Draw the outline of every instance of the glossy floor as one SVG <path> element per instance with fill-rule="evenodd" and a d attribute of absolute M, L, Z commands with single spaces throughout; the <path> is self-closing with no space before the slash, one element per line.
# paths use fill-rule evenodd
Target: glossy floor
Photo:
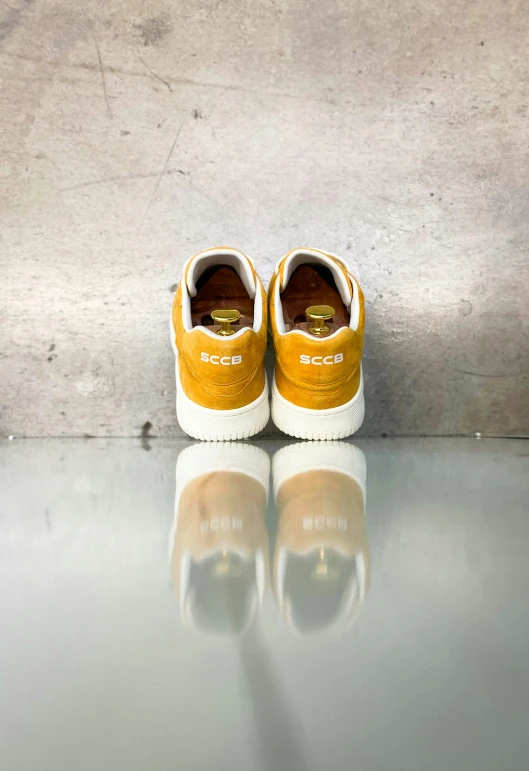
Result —
<path fill-rule="evenodd" d="M 13 441 L 0 444 L 0 586 L 2 627 L 0 637 L 0 767 L 9 771 L 221 769 L 343 769 L 409 771 L 521 771 L 529 765 L 529 442 L 513 440 L 435 440 L 367 440 L 327 444 L 277 441 L 215 445 L 151 441 Z"/>

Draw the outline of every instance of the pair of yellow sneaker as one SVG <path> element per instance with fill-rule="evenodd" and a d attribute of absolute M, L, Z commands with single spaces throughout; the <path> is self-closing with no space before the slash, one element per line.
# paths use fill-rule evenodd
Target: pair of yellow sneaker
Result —
<path fill-rule="evenodd" d="M 236 249 L 219 247 L 199 252 L 187 261 L 174 299 L 171 318 L 171 338 L 176 357 L 176 410 L 180 425 L 187 434 L 201 440 L 220 441 L 242 439 L 255 435 L 265 427 L 270 417 L 269 392 L 264 361 L 269 323 L 276 357 L 271 404 L 272 419 L 279 429 L 290 436 L 307 439 L 332 440 L 349 436 L 360 428 L 364 415 L 363 379 L 361 367 L 364 327 L 364 301 L 360 286 L 341 258 L 317 249 L 299 248 L 291 251 L 278 262 L 268 290 L 268 304 L 264 287 L 251 259 Z"/>

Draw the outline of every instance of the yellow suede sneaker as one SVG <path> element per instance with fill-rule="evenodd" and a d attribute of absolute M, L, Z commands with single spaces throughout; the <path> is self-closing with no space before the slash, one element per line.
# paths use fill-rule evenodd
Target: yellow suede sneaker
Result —
<path fill-rule="evenodd" d="M 267 311 L 265 289 L 249 258 L 236 249 L 220 247 L 199 252 L 186 262 L 173 304 L 171 319 L 171 339 L 176 358 L 176 412 L 181 428 L 193 438 L 212 441 L 234 440 L 250 437 L 264 428 L 269 419 L 268 388 L 264 366 L 267 335 Z"/>
<path fill-rule="evenodd" d="M 362 424 L 365 412 L 361 363 L 364 332 L 364 298 L 358 283 L 340 258 L 316 249 L 299 248 L 291 251 L 278 263 L 269 288 L 269 316 L 276 358 L 274 381 L 272 391 L 272 418 L 277 427 L 285 433 L 298 438 L 327 440 L 343 438 L 357 431 Z"/>
<path fill-rule="evenodd" d="M 177 458 L 176 472 L 175 515 L 169 545 L 171 571 L 183 623 L 198 631 L 218 635 L 232 635 L 244 632 L 256 617 L 266 592 L 269 572 L 266 514 L 269 483 L 270 461 L 264 450 L 249 444 L 216 443 L 212 444 L 197 443 L 185 449 Z"/>
<path fill-rule="evenodd" d="M 296 633 L 302 635 L 340 628 L 350 624 L 363 606 L 368 592 L 370 577 L 370 557 L 365 515 L 366 487 L 366 461 L 362 451 L 348 442 L 298 442 L 281 449 L 274 456 L 272 465 L 274 489 L 278 515 L 277 533 L 273 566 L 274 589 L 284 622 Z"/>

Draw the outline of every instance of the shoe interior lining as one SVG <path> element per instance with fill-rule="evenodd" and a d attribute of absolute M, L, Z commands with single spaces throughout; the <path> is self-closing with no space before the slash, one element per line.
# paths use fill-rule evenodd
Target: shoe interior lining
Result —
<path fill-rule="evenodd" d="M 254 301 L 249 295 L 243 283 L 236 270 L 230 266 L 212 266 L 205 270 L 199 278 L 196 285 L 197 291 L 196 296 L 191 298 L 191 315 L 193 327 L 200 326 L 211 327 L 212 331 L 216 331 L 220 326 L 215 325 L 211 316 L 212 311 L 220 309 L 236 309 L 242 315 L 238 323 L 232 325 L 236 330 L 242 327 L 253 327 L 254 321 Z"/>
<path fill-rule="evenodd" d="M 306 308 L 312 305 L 329 305 L 335 309 L 335 314 L 332 320 L 325 323 L 329 328 L 329 334 L 342 327 L 350 327 L 350 314 L 339 293 L 332 273 L 325 265 L 309 264 L 302 264 L 294 270 L 285 288 L 281 294 L 281 300 L 286 331 L 297 329 L 308 331 L 313 322 L 306 319 Z"/>

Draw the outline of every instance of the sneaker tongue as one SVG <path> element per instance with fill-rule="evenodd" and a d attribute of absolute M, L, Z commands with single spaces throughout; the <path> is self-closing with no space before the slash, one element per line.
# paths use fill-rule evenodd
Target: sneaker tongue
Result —
<path fill-rule="evenodd" d="M 348 273 L 346 265 L 337 258 L 327 254 L 313 250 L 299 250 L 291 253 L 284 262 L 281 269 L 280 284 L 281 293 L 286 287 L 295 269 L 302 264 L 321 264 L 328 268 L 332 273 L 342 300 L 348 309 L 352 303 L 353 289 Z"/>

